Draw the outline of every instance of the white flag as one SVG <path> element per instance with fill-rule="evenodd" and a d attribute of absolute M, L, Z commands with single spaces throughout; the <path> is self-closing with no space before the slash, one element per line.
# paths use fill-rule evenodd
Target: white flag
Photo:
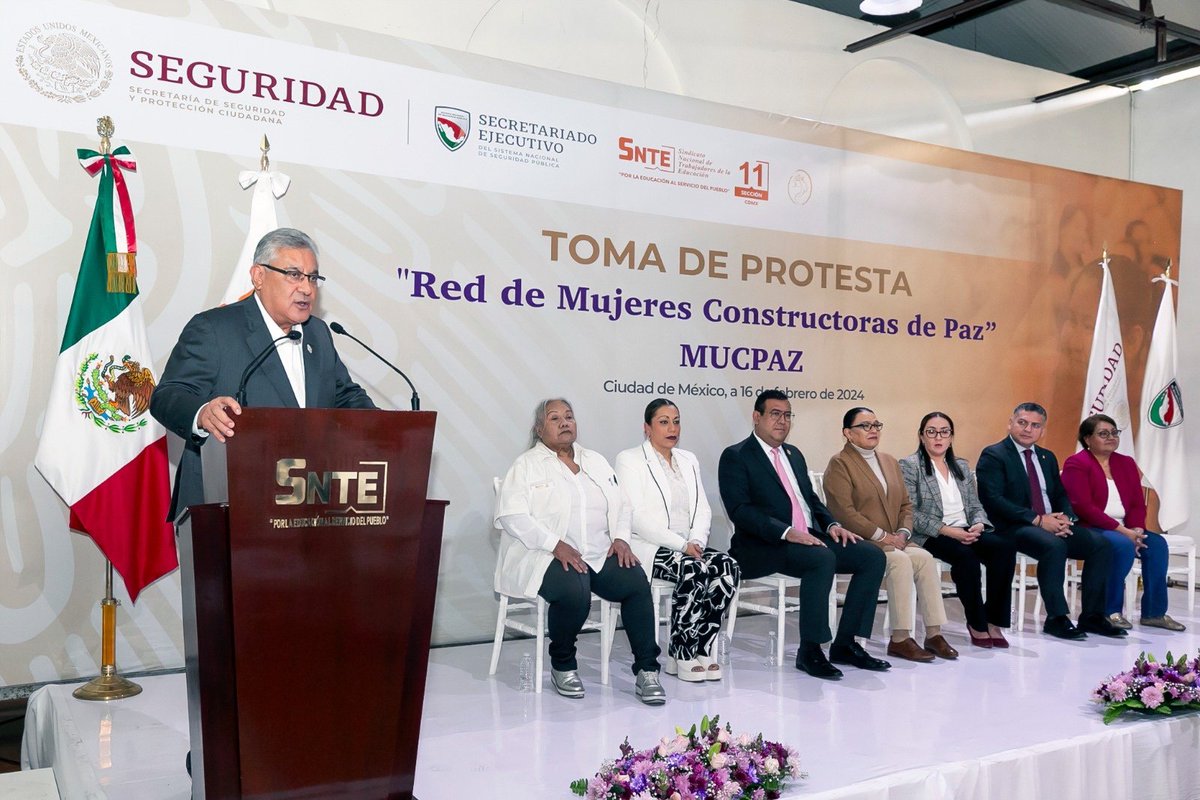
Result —
<path fill-rule="evenodd" d="M 1088 367 L 1081 420 L 1095 414 L 1106 414 L 1114 420 L 1119 430 L 1130 433 L 1130 414 L 1125 364 L 1125 351 L 1123 347 L 1116 303 L 1107 256 L 1099 262 L 1103 270 L 1103 282 Z M 1130 435 L 1121 438 L 1116 451 L 1132 457 L 1134 449 Z"/>
<path fill-rule="evenodd" d="M 242 250 L 234 267 L 230 283 L 221 300 L 221 305 L 228 305 L 248 296 L 253 290 L 250 275 L 254 251 L 260 239 L 266 234 L 280 226 L 276 199 L 283 197 L 290 185 L 290 178 L 282 173 L 262 170 L 258 171 L 244 171 L 239 174 L 239 182 L 243 189 L 254 187 L 247 235 Z"/>
<path fill-rule="evenodd" d="M 1184 416 L 1181 394 L 1177 381 L 1176 327 L 1172 287 L 1176 282 L 1164 277 L 1153 279 L 1164 283 L 1164 290 L 1153 332 L 1141 395 L 1141 422 L 1137 442 L 1137 461 L 1146 479 L 1160 497 L 1159 524 L 1164 531 L 1172 530 L 1183 524 L 1188 518 L 1188 467 L 1185 457 L 1183 424 Z"/>

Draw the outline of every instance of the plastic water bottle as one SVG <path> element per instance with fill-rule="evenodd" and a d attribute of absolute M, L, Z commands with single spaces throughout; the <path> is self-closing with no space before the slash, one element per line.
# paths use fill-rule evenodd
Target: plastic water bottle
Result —
<path fill-rule="evenodd" d="M 724 632 L 720 632 L 717 638 L 716 646 L 717 652 L 717 662 L 722 666 L 728 666 L 730 662 L 730 640 L 728 635 Z"/>
<path fill-rule="evenodd" d="M 521 658 L 519 666 L 519 691 L 524 692 L 531 692 L 534 688 L 534 661 L 532 656 L 529 652 L 525 652 Z"/>
<path fill-rule="evenodd" d="M 768 636 L 768 647 L 765 664 L 770 667 L 778 666 L 776 656 L 778 645 L 777 631 L 771 630 Z"/>

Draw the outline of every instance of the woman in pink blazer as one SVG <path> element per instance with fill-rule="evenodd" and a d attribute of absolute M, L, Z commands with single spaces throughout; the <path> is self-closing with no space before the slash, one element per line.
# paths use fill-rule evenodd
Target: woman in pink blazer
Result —
<path fill-rule="evenodd" d="M 1145 530 L 1146 506 L 1138 467 L 1133 459 L 1116 452 L 1121 432 L 1112 418 L 1101 413 L 1087 417 L 1080 425 L 1078 440 L 1084 449 L 1065 459 L 1062 471 L 1062 482 L 1080 523 L 1100 531 L 1113 547 L 1112 570 L 1108 578 L 1105 608 L 1109 621 L 1121 628 L 1129 629 L 1133 626 L 1122 613 L 1124 582 L 1135 557 L 1141 558 L 1144 588 L 1140 621 L 1142 625 L 1179 631 L 1185 627 L 1167 615 L 1167 590 L 1166 575 L 1168 548 L 1161 534 Z"/>

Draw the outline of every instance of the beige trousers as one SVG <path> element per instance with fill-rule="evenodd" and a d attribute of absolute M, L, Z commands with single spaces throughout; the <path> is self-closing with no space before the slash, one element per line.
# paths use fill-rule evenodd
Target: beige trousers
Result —
<path fill-rule="evenodd" d="M 914 631 L 915 627 L 913 595 L 914 587 L 923 620 L 926 626 L 942 626 L 947 620 L 941 593 L 940 572 L 932 555 L 927 551 L 911 543 L 903 550 L 896 549 L 885 551 L 886 561 L 884 583 L 888 596 L 888 607 L 891 629 Z"/>

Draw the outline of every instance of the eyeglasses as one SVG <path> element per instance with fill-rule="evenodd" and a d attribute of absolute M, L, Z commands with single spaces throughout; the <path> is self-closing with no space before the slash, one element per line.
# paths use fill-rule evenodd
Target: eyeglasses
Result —
<path fill-rule="evenodd" d="M 1014 421 L 1018 427 L 1022 429 L 1026 429 L 1039 430 L 1043 428 L 1045 423 L 1029 421 L 1022 419 L 1018 419 Z"/>
<path fill-rule="evenodd" d="M 771 410 L 767 412 L 767 417 L 772 421 L 781 421 L 779 420 L 790 422 L 795 416 L 792 412 L 784 411 L 776 409 L 777 410 Z"/>
<path fill-rule="evenodd" d="M 861 430 L 865 432 L 869 431 L 873 431 L 877 432 L 882 430 L 885 425 L 881 422 L 877 422 L 871 423 L 862 423 L 850 426 L 850 428 Z"/>
<path fill-rule="evenodd" d="M 922 432 L 926 437 L 931 439 L 944 438 L 951 438 L 953 435 L 953 431 L 949 428 L 933 429 L 935 428 L 927 428 Z"/>
<path fill-rule="evenodd" d="M 1122 431 L 1119 429 L 1110 430 L 1103 430 L 1095 431 L 1093 435 L 1103 440 L 1118 439 L 1121 435 Z"/>
<path fill-rule="evenodd" d="M 303 280 L 307 280 L 310 284 L 315 287 L 319 286 L 321 282 L 325 281 L 326 277 L 316 272 L 310 273 L 305 273 L 295 268 L 286 269 L 281 269 L 268 264 L 259 263 L 258 265 L 284 276 L 289 283 L 296 284 L 300 284 Z"/>

